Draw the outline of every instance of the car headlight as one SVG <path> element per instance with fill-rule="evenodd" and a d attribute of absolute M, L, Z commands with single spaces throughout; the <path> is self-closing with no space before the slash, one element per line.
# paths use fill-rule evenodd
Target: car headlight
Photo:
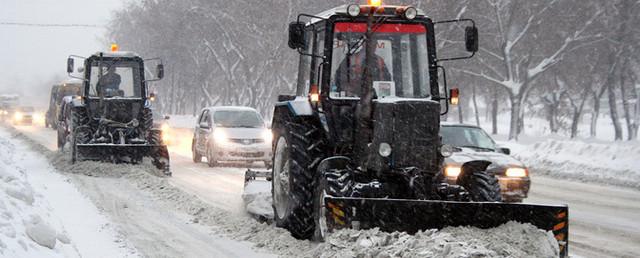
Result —
<path fill-rule="evenodd" d="M 460 175 L 461 171 L 461 167 L 457 166 L 447 166 L 445 169 L 445 176 L 447 177 L 456 178 Z"/>
<path fill-rule="evenodd" d="M 272 131 L 267 129 L 263 131 L 262 136 L 266 144 L 267 143 L 272 143 L 273 139 L 273 136 Z"/>
<path fill-rule="evenodd" d="M 170 127 L 167 123 L 163 123 L 165 124 L 162 124 L 161 128 L 160 128 L 163 133 L 165 133 L 169 131 Z"/>
<path fill-rule="evenodd" d="M 223 144 L 227 142 L 228 140 L 226 133 L 222 130 L 218 129 L 216 130 L 215 130 L 213 135 L 214 137 L 215 142 L 218 144 Z"/>
<path fill-rule="evenodd" d="M 16 112 L 14 115 L 14 119 L 18 121 L 22 120 L 23 118 L 23 114 L 19 112 Z"/>
<path fill-rule="evenodd" d="M 526 177 L 527 175 L 528 174 L 526 169 L 524 168 L 508 168 L 505 173 L 507 177 Z"/>

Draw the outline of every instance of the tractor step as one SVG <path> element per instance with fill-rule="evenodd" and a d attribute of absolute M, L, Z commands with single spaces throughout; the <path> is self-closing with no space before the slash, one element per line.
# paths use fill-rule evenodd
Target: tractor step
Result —
<path fill-rule="evenodd" d="M 390 232 L 399 231 L 412 234 L 421 230 L 432 229 L 438 229 L 449 226 L 471 226 L 481 228 L 491 228 L 499 226 L 510 221 L 529 223 L 545 231 L 552 231 L 559 244 L 560 257 L 567 257 L 568 251 L 568 207 L 564 205 L 555 206 L 551 205 L 520 204 L 479 202 L 459 202 L 424 200 L 414 200 L 371 198 L 334 197 L 325 197 L 325 201 L 327 224 L 329 231 L 343 228 L 366 229 L 377 227 L 384 231 Z"/>

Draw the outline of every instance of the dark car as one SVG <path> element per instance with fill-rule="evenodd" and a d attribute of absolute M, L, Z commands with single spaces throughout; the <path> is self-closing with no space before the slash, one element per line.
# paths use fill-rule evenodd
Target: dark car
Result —
<path fill-rule="evenodd" d="M 61 111 L 62 102 L 64 98 L 68 96 L 72 96 L 81 95 L 83 85 L 81 81 L 70 80 L 60 85 L 54 85 L 51 90 L 49 107 L 45 115 L 45 127 L 51 127 L 55 130 L 57 126 L 56 119 Z"/>
<path fill-rule="evenodd" d="M 504 148 L 500 148 L 490 136 L 482 129 L 476 126 L 460 124 L 453 124 L 443 123 L 441 127 L 441 133 L 443 144 L 453 146 L 454 151 L 452 155 L 445 159 L 444 173 L 449 183 L 455 184 L 463 163 L 474 160 L 486 160 L 492 163 L 488 168 L 488 172 L 495 174 L 499 180 L 503 201 L 508 202 L 520 202 L 527 197 L 530 186 L 529 172 L 526 166 L 520 161 L 509 155 L 511 150 Z"/>

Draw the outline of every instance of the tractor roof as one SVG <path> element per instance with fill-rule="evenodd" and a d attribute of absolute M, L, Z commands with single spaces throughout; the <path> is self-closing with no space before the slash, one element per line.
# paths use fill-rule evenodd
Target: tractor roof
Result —
<path fill-rule="evenodd" d="M 126 58 L 130 58 L 139 57 L 139 55 L 133 52 L 125 51 L 117 51 L 113 52 L 96 52 L 94 55 L 94 56 L 98 56 L 102 53 L 103 57 L 118 57 L 122 58 L 122 57 Z"/>
<path fill-rule="evenodd" d="M 320 13 L 314 16 L 319 17 L 323 19 L 327 19 L 335 15 L 339 15 L 348 16 L 347 10 L 350 5 L 343 5 L 336 7 Z M 386 5 L 383 5 L 378 8 L 385 8 L 384 14 L 374 14 L 377 16 L 395 16 L 396 10 L 399 8 L 405 8 L 409 6 Z M 417 16 L 426 16 L 424 11 L 416 8 L 417 12 Z M 370 8 L 373 6 L 367 5 L 360 5 L 361 9 L 364 8 Z M 310 23 L 312 24 L 320 21 L 320 19 L 312 19 Z"/>

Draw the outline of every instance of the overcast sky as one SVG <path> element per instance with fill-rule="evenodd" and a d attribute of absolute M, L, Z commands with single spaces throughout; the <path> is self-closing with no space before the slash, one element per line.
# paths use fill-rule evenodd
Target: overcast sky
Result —
<path fill-rule="evenodd" d="M 66 58 L 71 54 L 86 56 L 99 50 L 108 50 L 109 46 L 104 38 L 105 28 L 61 27 L 38 27 L 7 25 L 2 23 L 59 24 L 79 24 L 106 25 L 112 12 L 122 6 L 124 0 L 0 0 L 0 93 L 17 93 L 23 95 L 23 103 L 43 107 L 48 106 L 49 83 L 56 77 L 66 79 Z M 32 101 L 27 101 L 26 94 L 35 94 Z"/>

